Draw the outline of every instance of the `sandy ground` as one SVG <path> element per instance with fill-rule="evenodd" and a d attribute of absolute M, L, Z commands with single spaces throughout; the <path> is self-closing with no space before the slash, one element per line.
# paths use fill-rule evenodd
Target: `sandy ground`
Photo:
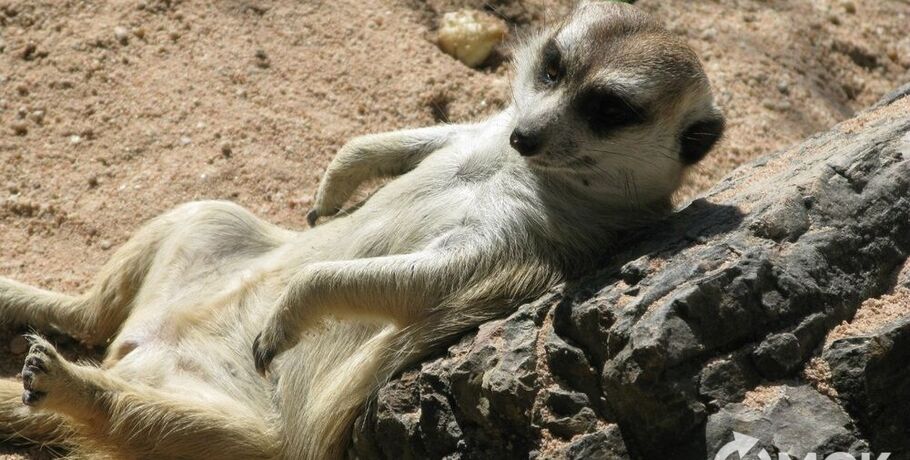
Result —
<path fill-rule="evenodd" d="M 196 1 L 164 0 L 0 0 L 0 274 L 44 287 L 72 292 L 82 290 L 107 257 L 145 220 L 181 202 L 203 198 L 232 199 L 274 222 L 290 227 L 304 227 L 304 215 L 323 169 L 344 140 L 359 134 L 432 124 L 439 120 L 464 121 L 490 115 L 508 102 L 508 67 L 501 58 L 478 70 L 469 69 L 440 51 L 431 40 L 437 17 L 460 6 L 488 7 L 505 18 L 513 29 L 513 35 L 559 16 L 571 1 L 343 0 L 334 1 L 224 0 Z M 906 1 L 758 0 L 673 1 L 643 0 L 638 4 L 659 16 L 676 33 L 686 38 L 702 57 L 730 123 L 726 141 L 695 171 L 684 197 L 705 188 L 740 163 L 792 143 L 852 115 L 910 77 L 910 5 Z M 0 375 L 14 377 L 23 357 L 9 329 L 0 331 Z M 0 448 L 0 458 L 31 458 L 41 453 Z"/>

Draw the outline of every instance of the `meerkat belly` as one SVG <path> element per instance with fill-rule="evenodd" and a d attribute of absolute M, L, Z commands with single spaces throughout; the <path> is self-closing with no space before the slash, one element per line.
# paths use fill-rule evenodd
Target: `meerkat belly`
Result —
<path fill-rule="evenodd" d="M 123 361 L 134 365 L 145 362 L 165 363 L 166 372 L 194 372 L 197 366 L 188 363 L 194 359 L 211 359 L 213 355 L 203 356 L 197 347 L 184 354 L 181 350 L 188 344 L 201 337 L 203 343 L 219 343 L 221 347 L 260 322 L 266 310 L 263 305 L 271 303 L 280 292 L 279 278 L 274 276 L 274 260 L 281 255 L 270 253 L 258 257 L 214 264 L 188 264 L 174 276 L 160 278 L 157 283 L 144 286 L 134 306 L 134 311 L 108 349 L 105 366 L 110 367 Z M 150 372 L 143 372 L 146 378 L 156 378 Z"/>
<path fill-rule="evenodd" d="M 265 315 L 282 290 L 275 278 L 253 279 L 250 270 L 240 270 L 230 276 L 212 280 L 200 285 L 201 296 L 189 295 L 172 298 L 170 305 L 155 305 L 141 315 L 131 318 L 110 347 L 104 366 L 120 377 L 179 395 L 188 400 L 201 401 L 210 406 L 229 408 L 239 400 L 249 400 L 245 407 L 268 408 L 268 401 L 258 395 L 267 395 L 266 382 L 256 374 L 248 354 L 251 337 L 265 320 Z M 204 287 L 221 285 L 221 290 Z"/>

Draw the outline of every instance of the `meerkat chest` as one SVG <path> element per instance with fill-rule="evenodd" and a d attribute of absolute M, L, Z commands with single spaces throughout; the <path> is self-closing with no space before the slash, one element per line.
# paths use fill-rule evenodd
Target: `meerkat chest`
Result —
<path fill-rule="evenodd" d="M 452 237 L 475 232 L 487 232 L 504 221 L 503 216 L 511 213 L 522 193 L 511 173 L 504 167 L 506 163 L 496 155 L 479 155 L 453 149 L 445 149 L 427 158 L 418 168 L 388 184 L 371 198 L 356 214 L 357 237 L 371 253 L 384 252 L 390 253 L 413 251 Z"/>

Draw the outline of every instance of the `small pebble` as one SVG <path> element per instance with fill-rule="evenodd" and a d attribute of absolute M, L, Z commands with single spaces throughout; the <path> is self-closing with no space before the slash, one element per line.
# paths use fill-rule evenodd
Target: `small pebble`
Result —
<path fill-rule="evenodd" d="M 12 338 L 9 343 L 9 349 L 12 354 L 17 355 L 21 355 L 26 353 L 29 349 L 29 345 L 27 339 L 23 336 L 19 335 Z"/>
<path fill-rule="evenodd" d="M 30 42 L 25 45 L 20 54 L 20 57 L 25 60 L 31 60 L 35 57 L 35 53 L 37 50 L 37 46 L 34 42 Z"/>
<path fill-rule="evenodd" d="M 268 56 L 264 50 L 258 49 L 255 53 L 256 60 L 255 64 L 257 67 L 265 69 L 270 67 L 270 62 Z"/>
<path fill-rule="evenodd" d="M 777 101 L 769 99 L 764 99 L 761 103 L 763 107 L 767 109 L 772 110 L 783 112 L 787 111 L 791 108 L 791 104 L 786 101 Z"/>
<path fill-rule="evenodd" d="M 71 135 L 69 139 L 70 143 L 73 144 L 77 144 L 81 143 L 82 139 L 82 137 L 78 135 Z"/>
<path fill-rule="evenodd" d="M 855 14 L 857 11 L 855 3 L 852 1 L 848 0 L 843 2 L 843 6 L 845 10 L 848 14 Z"/>
<path fill-rule="evenodd" d="M 232 154 L 232 147 L 229 143 L 225 143 L 223 144 L 222 144 L 220 149 L 222 154 L 225 158 L 229 158 Z"/>
<path fill-rule="evenodd" d="M 38 124 L 43 124 L 45 116 L 45 112 L 42 110 L 34 110 L 29 114 L 29 118 L 34 122 Z"/>
<path fill-rule="evenodd" d="M 89 178 L 88 183 L 88 184 L 90 188 L 94 188 L 98 186 L 99 185 L 99 181 L 97 176 L 93 176 Z"/>
<path fill-rule="evenodd" d="M 28 132 L 28 126 L 25 121 L 21 120 L 14 120 L 10 126 L 14 134 L 20 136 L 25 136 Z"/>
<path fill-rule="evenodd" d="M 491 14 L 481 11 L 468 9 L 444 14 L 441 19 L 437 35 L 437 45 L 446 53 L 454 57 L 469 67 L 476 67 L 480 65 L 486 60 L 493 50 L 505 37 L 508 31 L 506 23 Z"/>
<path fill-rule="evenodd" d="M 789 94 L 789 82 L 786 80 L 780 80 L 777 85 L 777 89 L 783 94 Z"/>
<path fill-rule="evenodd" d="M 108 240 L 103 240 L 99 243 L 99 247 L 103 250 L 108 250 L 112 247 L 112 243 Z"/>
<path fill-rule="evenodd" d="M 184 136 L 180 138 L 180 141 L 181 145 L 188 145 L 192 142 L 191 138 L 187 137 L 188 136 Z"/>
<path fill-rule="evenodd" d="M 113 31 L 115 39 L 122 45 L 126 46 L 129 41 L 129 32 L 125 27 L 121 26 L 116 26 Z"/>

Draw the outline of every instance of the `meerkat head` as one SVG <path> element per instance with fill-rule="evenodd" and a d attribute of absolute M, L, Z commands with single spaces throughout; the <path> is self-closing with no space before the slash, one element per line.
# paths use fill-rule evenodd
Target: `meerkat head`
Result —
<path fill-rule="evenodd" d="M 535 169 L 565 176 L 605 200 L 642 205 L 668 199 L 679 186 L 686 168 L 700 161 L 722 135 L 725 121 L 714 103 L 706 76 L 695 53 L 679 39 L 671 35 L 655 20 L 631 5 L 602 1 L 580 3 L 569 17 L 533 38 L 516 52 L 516 70 L 510 144 Z"/>

